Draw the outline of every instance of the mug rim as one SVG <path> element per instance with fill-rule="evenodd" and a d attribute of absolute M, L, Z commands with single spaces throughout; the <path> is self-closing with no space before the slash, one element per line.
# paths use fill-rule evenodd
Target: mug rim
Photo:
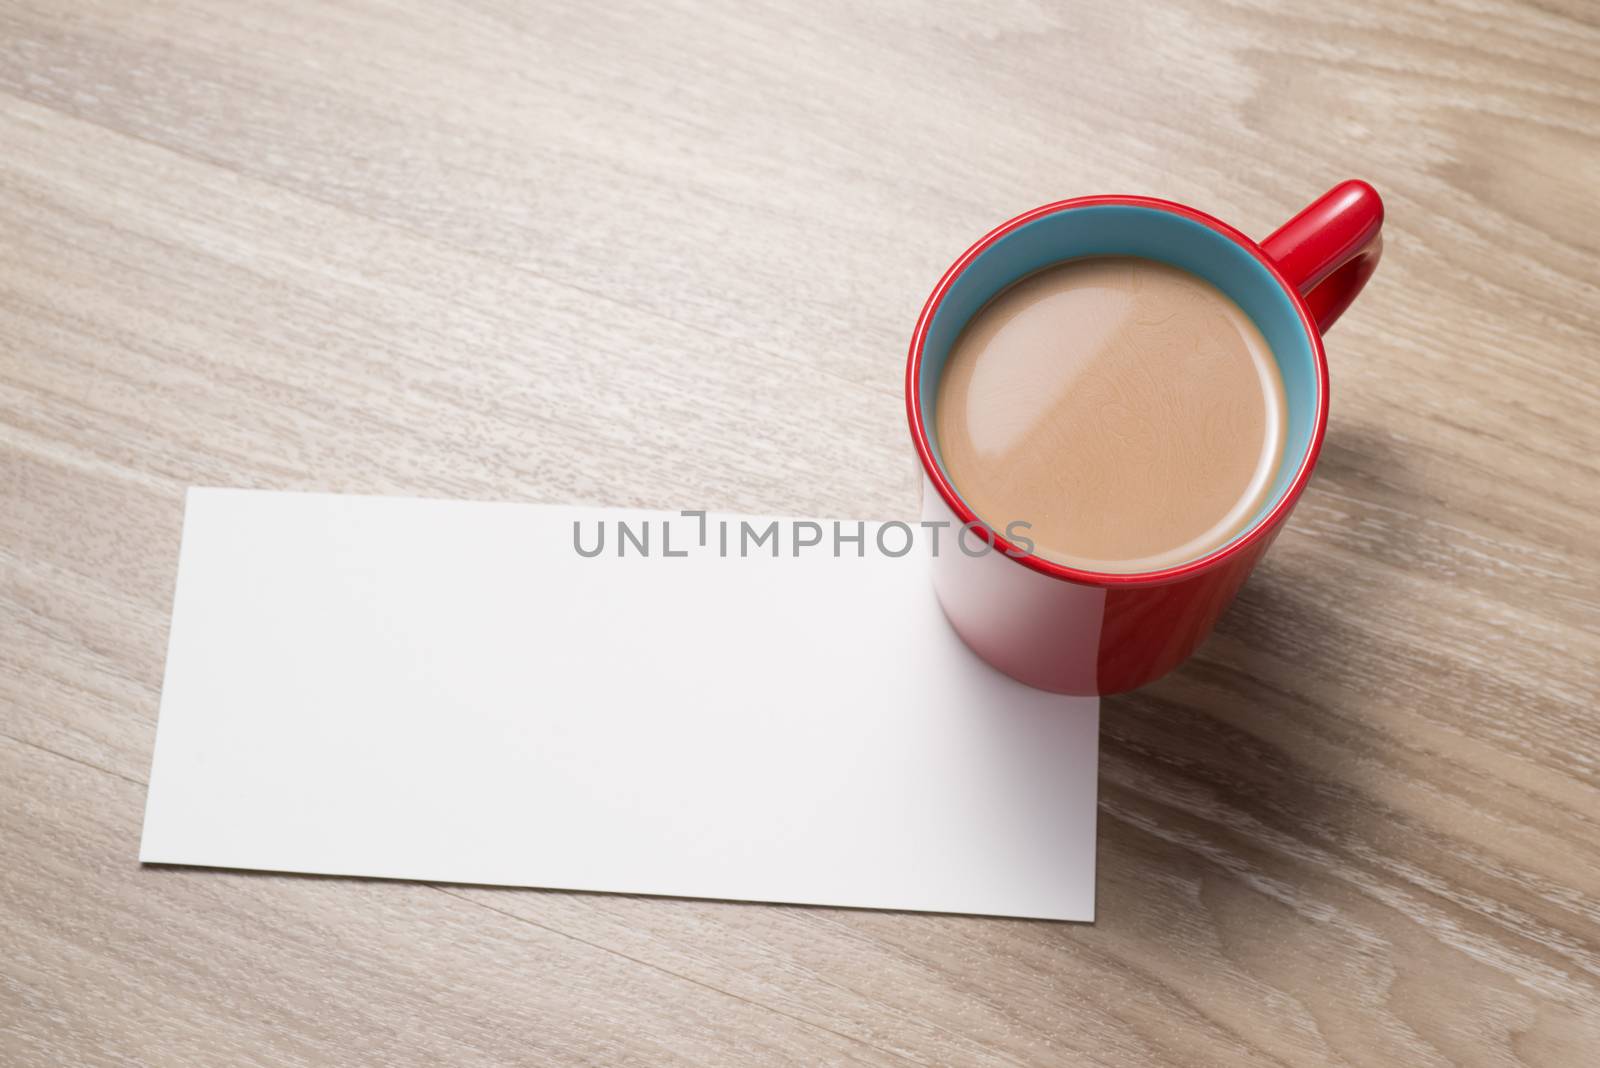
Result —
<path fill-rule="evenodd" d="M 1328 369 L 1321 334 L 1301 295 L 1255 241 L 1215 217 L 1175 201 L 1136 195 L 1089 195 L 1047 203 L 1003 222 L 968 248 L 945 272 L 923 306 L 909 348 L 906 378 L 906 405 L 912 436 L 925 474 L 951 511 L 965 525 L 978 524 L 978 535 L 1013 561 L 1049 577 L 1098 588 L 1163 585 L 1215 569 L 1267 539 L 1293 507 L 1308 481 L 1325 437 L 1328 408 Z M 919 382 L 927 336 L 935 315 L 955 280 L 979 257 L 1003 237 L 1040 218 L 1082 208 L 1101 206 L 1127 206 L 1163 211 L 1205 226 L 1244 249 L 1264 267 L 1294 308 L 1313 353 L 1316 387 L 1316 400 L 1311 437 L 1294 477 L 1267 513 L 1227 543 L 1193 560 L 1157 570 L 1128 573 L 1101 572 L 1067 566 L 1031 553 L 1022 553 L 1016 546 L 981 520 L 956 492 L 934 456 L 929 433 L 923 421 Z"/>

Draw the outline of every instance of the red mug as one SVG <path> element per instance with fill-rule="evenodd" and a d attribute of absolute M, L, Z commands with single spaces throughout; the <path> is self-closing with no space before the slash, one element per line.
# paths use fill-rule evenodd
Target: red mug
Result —
<path fill-rule="evenodd" d="M 923 522 L 969 528 L 991 551 L 935 553 L 932 579 L 943 610 L 962 639 L 987 662 L 1029 686 L 1073 695 L 1107 695 L 1135 689 L 1173 670 L 1200 645 L 1287 519 L 1310 478 L 1325 435 L 1329 381 L 1322 337 L 1370 278 L 1381 252 L 1382 202 L 1373 187 L 1359 180 L 1335 186 L 1259 244 L 1212 216 L 1175 202 L 1135 196 L 1089 196 L 1048 204 L 1006 222 L 975 243 L 946 271 L 923 308 L 910 345 L 906 384 L 907 418 L 924 473 Z M 943 469 L 931 430 L 933 402 L 943 365 L 960 330 L 998 291 L 1039 269 L 1065 260 L 1095 255 L 1124 255 L 1164 261 L 1212 282 L 1252 317 L 1271 347 L 1284 381 L 1288 412 L 1285 452 L 1266 503 L 1244 530 L 1224 545 L 1192 561 L 1154 571 L 1130 574 L 1089 572 L 1025 553 L 988 526 L 963 502 Z"/>

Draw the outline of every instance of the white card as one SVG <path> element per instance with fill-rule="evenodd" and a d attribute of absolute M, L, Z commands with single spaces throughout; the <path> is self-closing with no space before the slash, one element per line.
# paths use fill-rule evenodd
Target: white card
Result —
<path fill-rule="evenodd" d="M 575 507 L 202 489 L 190 490 L 140 859 L 149 862 L 693 897 L 1086 920 L 1093 919 L 1098 701 L 1035 692 L 986 667 L 951 632 L 930 589 L 924 548 L 893 558 L 878 551 L 873 522 L 835 558 L 829 520 L 820 546 L 783 519 L 777 537 L 740 556 L 740 516 L 701 519 L 665 513 Z M 587 551 L 605 527 L 605 552 L 589 559 L 575 549 L 574 523 Z M 618 557 L 618 521 L 634 534 Z M 891 552 L 904 541 L 897 527 L 884 531 Z M 718 529 L 732 529 L 726 557 Z M 648 527 L 650 556 L 636 547 Z"/>

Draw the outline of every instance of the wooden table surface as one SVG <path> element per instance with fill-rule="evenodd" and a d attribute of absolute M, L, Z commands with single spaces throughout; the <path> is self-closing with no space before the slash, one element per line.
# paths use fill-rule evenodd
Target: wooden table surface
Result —
<path fill-rule="evenodd" d="M 593 4 L 3 0 L 0 35 L 0 1064 L 11 1065 L 823 1065 L 1595 1065 L 1600 1045 L 1600 10 L 1591 1 L 1078 4 Z M 1388 200 L 1387 255 L 1368 291 L 1329 337 L 1333 417 L 1320 469 L 1290 525 L 1208 645 L 1173 677 L 1103 707 L 1099 921 L 1082 925 L 141 867 L 136 859 L 186 485 L 202 484 L 848 516 L 913 517 L 919 492 L 899 397 L 906 339 L 930 285 L 968 243 L 1004 217 L 1067 194 L 1138 191 L 1194 203 L 1259 236 L 1343 177 L 1368 178 Z"/>

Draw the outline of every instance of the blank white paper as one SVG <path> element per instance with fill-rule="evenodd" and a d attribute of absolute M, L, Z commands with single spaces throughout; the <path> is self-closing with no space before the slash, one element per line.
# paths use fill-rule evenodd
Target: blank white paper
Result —
<path fill-rule="evenodd" d="M 198 489 L 189 492 L 140 859 L 146 862 L 725 899 L 1090 920 L 1094 902 L 1098 702 L 1030 690 L 982 664 L 950 630 L 931 591 L 924 548 L 895 559 L 876 552 L 869 522 L 864 556 L 818 549 L 737 555 L 737 517 L 710 516 L 707 546 L 697 545 L 699 520 L 670 513 L 540 505 Z M 616 554 L 616 521 L 655 525 L 650 556 Z M 588 549 L 605 523 L 606 553 L 585 559 L 574 550 L 575 521 Z M 728 557 L 718 554 L 717 522 L 736 525 Z M 677 558 L 661 557 L 660 532 L 669 524 Z"/>

